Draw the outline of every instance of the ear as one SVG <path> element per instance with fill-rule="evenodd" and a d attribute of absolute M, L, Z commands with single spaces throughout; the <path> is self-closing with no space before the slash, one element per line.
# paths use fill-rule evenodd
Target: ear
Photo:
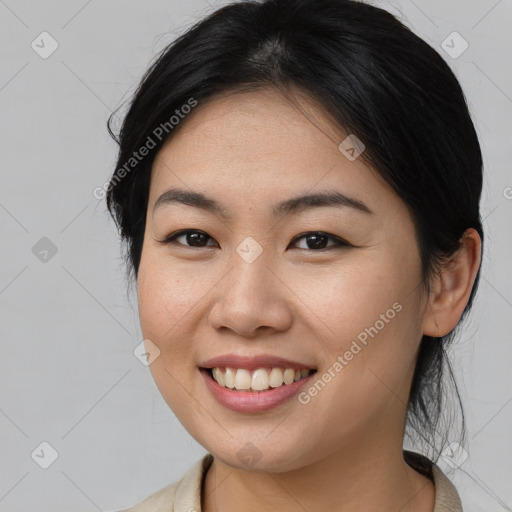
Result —
<path fill-rule="evenodd" d="M 423 334 L 434 337 L 440 337 L 444 336 L 453 330 L 459 321 L 468 301 L 481 261 L 481 240 L 476 229 L 468 228 L 462 236 L 460 249 L 446 261 L 431 286 L 431 291 L 428 301 L 428 308 L 425 314 L 423 326 Z"/>

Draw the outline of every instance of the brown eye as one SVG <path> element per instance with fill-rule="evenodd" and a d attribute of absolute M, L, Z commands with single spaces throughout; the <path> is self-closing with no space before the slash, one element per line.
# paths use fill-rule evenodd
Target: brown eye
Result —
<path fill-rule="evenodd" d="M 322 232 L 308 232 L 295 238 L 292 243 L 295 244 L 298 240 L 305 239 L 307 247 L 299 248 L 305 250 L 319 251 L 332 248 L 351 247 L 352 245 L 339 237 Z M 198 230 L 182 230 L 170 235 L 160 242 L 165 245 L 173 243 L 187 247 L 203 248 L 204 247 L 213 247 L 205 242 L 209 240 L 215 240 L 205 232 Z M 329 240 L 335 242 L 327 246 Z M 182 241 L 178 241 L 181 237 Z"/>
<path fill-rule="evenodd" d="M 205 242 L 209 239 L 214 240 L 209 235 L 204 232 L 197 230 L 183 230 L 168 236 L 164 241 L 160 242 L 164 244 L 177 243 L 186 246 L 202 248 L 208 246 Z M 183 238 L 185 243 L 180 242 L 176 242 L 179 238 Z"/>
<path fill-rule="evenodd" d="M 303 247 L 300 249 L 311 249 L 320 250 L 327 249 L 330 247 L 351 246 L 352 245 L 338 237 L 322 232 L 310 232 L 299 236 L 295 238 L 294 242 L 305 238 L 307 247 Z M 325 246 L 328 240 L 332 240 L 335 242 L 329 246 Z"/>

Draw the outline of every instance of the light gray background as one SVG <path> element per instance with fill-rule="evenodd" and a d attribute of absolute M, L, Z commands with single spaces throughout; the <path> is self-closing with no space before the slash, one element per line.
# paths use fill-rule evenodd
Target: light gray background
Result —
<path fill-rule="evenodd" d="M 203 0 L 153 0 L 149 2 L 62 0 L 0 0 L 0 131 L 1 151 L 0 226 L 1 230 L 0 325 L 2 346 L 0 400 L 0 511 L 109 511 L 135 504 L 153 492 L 181 477 L 186 469 L 206 452 L 184 429 L 161 398 L 148 370 L 131 353 L 142 340 L 134 295 L 127 299 L 116 230 L 105 212 L 105 203 L 93 198 L 92 189 L 103 185 L 115 167 L 116 146 L 105 131 L 110 112 L 131 94 L 154 55 L 192 23 L 223 3 Z M 511 346 L 512 287 L 510 222 L 512 214 L 511 136 L 512 84 L 510 69 L 512 1 L 508 0 L 452 1 L 403 0 L 377 3 L 396 14 L 443 55 L 457 74 L 466 93 L 486 157 L 482 207 L 486 243 L 481 284 L 473 312 L 454 349 L 455 367 L 468 419 L 469 458 L 456 470 L 440 462 L 461 493 L 466 512 L 512 510 L 512 425 Z M 42 59 L 30 45 L 44 30 L 50 33 L 60 46 L 48 59 Z M 470 44 L 459 58 L 451 58 L 440 45 L 455 30 Z M 48 237 L 58 250 L 43 263 L 31 249 L 42 237 Z M 42 469 L 30 456 L 35 449 L 40 461 L 51 452 L 37 447 L 45 440 L 58 452 L 58 457 L 48 469 Z"/>

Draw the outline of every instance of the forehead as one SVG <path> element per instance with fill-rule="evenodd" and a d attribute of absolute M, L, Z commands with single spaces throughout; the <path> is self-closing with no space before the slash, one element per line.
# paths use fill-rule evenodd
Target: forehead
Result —
<path fill-rule="evenodd" d="M 209 195 L 239 197 L 246 206 L 264 196 L 274 203 L 285 197 L 330 188 L 373 201 L 382 201 L 382 192 L 392 193 L 382 178 L 361 157 L 351 162 L 337 147 L 348 135 L 329 118 L 322 106 L 308 96 L 296 91 L 291 99 L 272 89 L 261 89 L 254 91 L 217 97 L 199 105 L 182 121 L 178 128 L 161 148 L 155 159 L 152 172 L 150 196 L 150 206 L 165 189 L 178 186 L 196 191 L 209 191 Z"/>
<path fill-rule="evenodd" d="M 329 139 L 334 143 L 345 134 L 333 122 L 328 120 L 326 111 L 312 98 L 299 91 L 294 91 L 292 96 L 286 96 L 278 90 L 268 88 L 251 91 L 225 94 L 211 98 L 199 104 L 181 123 L 164 145 L 163 151 L 171 147 L 173 152 L 187 151 L 197 158 L 206 151 L 220 154 L 226 150 L 230 150 L 226 157 L 240 156 L 240 150 L 246 160 L 277 152 L 282 156 L 292 158 L 291 150 L 298 149 L 289 145 L 293 141 L 300 144 L 309 143 L 308 146 L 321 144 L 318 150 L 324 149 Z M 200 142 L 202 147 L 194 146 Z"/>

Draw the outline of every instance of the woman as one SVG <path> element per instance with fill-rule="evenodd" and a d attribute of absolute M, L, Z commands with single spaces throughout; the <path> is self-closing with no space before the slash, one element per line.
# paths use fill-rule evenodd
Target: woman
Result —
<path fill-rule="evenodd" d="M 472 303 L 478 284 L 484 236 L 478 207 L 482 184 L 482 160 L 478 141 L 459 83 L 440 55 L 385 10 L 350 0 L 265 0 L 233 3 L 216 11 L 168 46 L 145 74 L 120 129 L 118 162 L 107 193 L 107 204 L 127 245 L 128 279 L 136 279 L 141 327 L 150 370 L 164 399 L 188 432 L 209 452 L 180 479 L 128 510 L 141 511 L 361 510 L 435 512 L 463 510 L 456 489 L 431 458 L 403 449 L 405 430 L 434 448 L 435 459 L 451 439 L 441 428 L 445 374 L 451 376 L 444 352 Z"/>

